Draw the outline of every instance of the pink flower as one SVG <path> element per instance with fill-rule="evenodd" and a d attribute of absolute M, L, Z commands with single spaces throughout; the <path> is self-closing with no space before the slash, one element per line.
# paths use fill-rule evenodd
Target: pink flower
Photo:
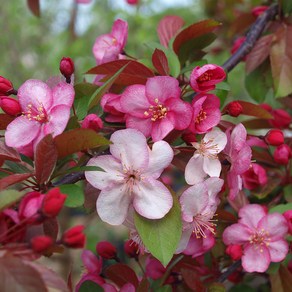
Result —
<path fill-rule="evenodd" d="M 227 139 L 227 143 L 224 152 L 228 156 L 227 158 L 231 164 L 230 170 L 227 176 L 227 181 L 229 188 L 229 197 L 231 200 L 234 199 L 237 194 L 242 188 L 242 182 L 241 175 L 249 169 L 251 162 L 251 155 L 252 155 L 250 147 L 246 141 L 247 133 L 245 127 L 241 124 L 236 125 L 233 130 L 229 129 L 226 131 Z"/>
<path fill-rule="evenodd" d="M 66 83 L 60 83 L 51 89 L 47 84 L 39 80 L 28 80 L 18 89 L 18 98 L 23 114 L 11 122 L 8 126 L 5 135 L 5 141 L 8 146 L 17 148 L 23 154 L 23 148 L 29 148 L 33 150 L 41 139 L 48 134 L 52 134 L 54 137 L 62 133 L 66 126 L 70 116 L 70 110 L 75 96 L 73 86 Z"/>
<path fill-rule="evenodd" d="M 142 85 L 133 85 L 126 88 L 120 100 L 122 109 L 127 115 L 126 118 L 126 122 L 127 128 L 134 128 L 139 130 L 147 137 L 151 136 L 154 142 L 162 139 L 174 129 L 181 130 L 185 129 L 190 125 L 192 114 L 191 106 L 180 99 L 181 90 L 180 90 L 178 81 L 175 78 L 167 76 L 157 76 L 147 80 L 146 86 Z"/>
<path fill-rule="evenodd" d="M 264 186 L 267 182 L 267 176 L 266 171 L 263 167 L 258 164 L 254 163 L 252 163 L 250 167 L 242 176 L 243 180 L 243 184 L 245 188 L 251 190 L 255 189 L 260 186 Z"/>
<path fill-rule="evenodd" d="M 291 235 L 292 235 L 292 210 L 289 210 L 285 212 L 284 211 L 283 215 L 287 221 L 289 230 L 288 230 Z"/>
<path fill-rule="evenodd" d="M 208 64 L 201 67 L 198 66 L 194 68 L 194 69 L 191 74 L 190 79 L 190 84 L 194 91 L 199 92 L 205 92 L 210 91 L 215 89 L 215 85 L 220 82 L 224 80 L 226 78 L 226 74 L 224 70 L 219 66 L 212 64 Z"/>
<path fill-rule="evenodd" d="M 127 0 L 127 3 L 131 5 L 137 5 L 139 2 L 139 0 Z"/>
<path fill-rule="evenodd" d="M 253 15 L 256 17 L 260 16 L 260 15 L 266 11 L 269 7 L 267 6 L 257 6 L 253 8 L 251 12 L 252 12 L 252 16 Z"/>
<path fill-rule="evenodd" d="M 224 149 L 227 142 L 226 134 L 220 130 L 215 128 L 208 133 L 203 138 L 200 143 L 193 142 L 192 145 L 197 149 L 192 157 L 187 164 L 185 170 L 185 178 L 187 183 L 192 185 L 197 183 L 203 181 L 208 174 L 211 177 L 219 177 L 222 167 L 217 155 Z"/>
<path fill-rule="evenodd" d="M 292 152 L 290 146 L 286 144 L 283 144 L 279 146 L 275 149 L 273 156 L 275 161 L 276 162 L 282 165 L 287 165 L 292 156 Z"/>
<path fill-rule="evenodd" d="M 220 122 L 221 117 L 221 113 L 219 108 L 220 106 L 220 101 L 218 97 L 212 94 L 199 94 L 194 98 L 192 102 L 193 112 L 193 117 L 188 129 L 192 132 L 200 134 L 205 133 L 210 130 Z"/>
<path fill-rule="evenodd" d="M 288 252 L 288 245 L 284 238 L 286 235 L 288 230 L 287 223 L 284 217 L 280 213 L 267 214 L 267 211 L 262 206 L 255 204 L 249 204 L 240 209 L 239 214 L 240 219 L 237 224 L 234 224 L 226 228 L 223 234 L 223 242 L 228 245 L 234 244 L 241 245 L 243 249 L 242 264 L 243 268 L 248 272 L 264 272 L 268 269 L 270 262 L 280 262 L 285 258 Z"/>
<path fill-rule="evenodd" d="M 103 123 L 99 116 L 98 116 L 94 114 L 88 114 L 84 119 L 81 125 L 82 128 L 91 129 L 97 132 L 101 129 L 103 128 Z"/>
<path fill-rule="evenodd" d="M 90 184 L 101 191 L 96 203 L 97 211 L 101 219 L 106 222 L 113 225 L 119 225 L 123 223 L 127 216 L 129 207 L 133 205 L 134 209 L 141 215 L 149 219 L 158 219 L 164 217 L 172 207 L 173 202 L 172 197 L 169 191 L 158 179 L 163 171 L 171 162 L 173 158 L 173 151 L 167 142 L 161 141 L 154 143 L 150 151 L 145 136 L 140 132 L 134 129 L 127 129 L 117 131 L 111 135 L 111 140 L 110 151 L 112 155 L 105 155 L 96 157 L 91 159 L 88 164 L 90 166 L 98 166 L 105 171 L 89 171 L 85 172 L 86 178 Z"/>
<path fill-rule="evenodd" d="M 116 122 L 121 123 L 125 122 L 125 114 L 122 110 L 120 102 L 121 96 L 122 95 L 112 94 L 114 93 L 110 93 L 103 95 L 103 96 L 101 100 L 101 106 L 104 112 L 108 113 L 104 119 L 108 122 L 118 123 Z"/>
<path fill-rule="evenodd" d="M 196 184 L 187 189 L 181 196 L 179 200 L 181 205 L 182 210 L 183 230 L 182 237 L 177 250 L 176 253 L 179 253 L 185 250 L 185 249 L 193 232 L 197 239 L 202 237 L 205 238 L 210 235 L 206 232 L 207 230 L 213 234 L 215 233 L 215 225 L 212 219 L 216 211 L 218 205 L 220 201 L 217 196 L 221 189 L 223 185 L 224 181 L 219 178 L 213 177 L 201 182 Z M 206 242 L 207 246 L 210 244 Z"/>
<path fill-rule="evenodd" d="M 231 51 L 231 54 L 233 54 L 239 49 L 241 45 L 245 42 L 246 38 L 247 37 L 243 36 L 238 38 L 234 41 Z M 246 56 L 243 60 L 244 61 L 246 60 Z"/>
<path fill-rule="evenodd" d="M 93 48 L 93 53 L 95 57 L 96 61 L 98 65 L 108 62 L 113 61 L 119 58 L 119 54 L 121 54 L 126 44 L 128 35 L 128 25 L 126 21 L 118 19 L 114 22 L 111 33 L 102 35 L 98 37 L 95 41 Z"/>

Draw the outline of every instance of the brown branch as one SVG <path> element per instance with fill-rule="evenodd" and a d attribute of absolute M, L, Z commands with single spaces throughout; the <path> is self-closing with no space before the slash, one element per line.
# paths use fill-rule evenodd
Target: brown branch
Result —
<path fill-rule="evenodd" d="M 260 15 L 250 29 L 246 36 L 246 40 L 245 41 L 240 47 L 222 66 L 226 72 L 230 72 L 252 49 L 264 30 L 267 24 L 270 20 L 274 19 L 277 14 L 279 13 L 278 8 L 278 4 L 274 4 L 261 15 Z"/>
<path fill-rule="evenodd" d="M 239 260 L 235 262 L 230 266 L 228 268 L 225 272 L 221 274 L 219 278 L 218 278 L 216 282 L 221 283 L 222 283 L 234 272 L 241 266 L 241 260 Z"/>

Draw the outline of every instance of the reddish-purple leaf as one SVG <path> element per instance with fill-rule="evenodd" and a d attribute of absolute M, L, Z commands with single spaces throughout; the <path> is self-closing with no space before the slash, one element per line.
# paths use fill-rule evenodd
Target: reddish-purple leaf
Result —
<path fill-rule="evenodd" d="M 201 281 L 197 272 L 193 269 L 182 268 L 181 271 L 182 278 L 183 278 L 187 286 L 194 291 L 201 292 L 205 291 L 205 289 Z"/>
<path fill-rule="evenodd" d="M 16 118 L 7 114 L 0 114 L 0 130 L 6 130 L 7 126 Z"/>
<path fill-rule="evenodd" d="M 108 278 L 121 288 L 125 284 L 129 283 L 133 284 L 136 289 L 138 287 L 139 283 L 136 273 L 128 266 L 127 265 L 118 263 L 119 264 L 112 265 L 105 270 L 105 274 L 107 278 Z"/>
<path fill-rule="evenodd" d="M 271 274 L 270 277 L 271 284 L 272 288 L 271 291 L 274 292 L 284 292 L 291 291 L 292 283 L 292 275 L 291 273 L 285 266 L 281 265 L 277 273 L 275 274 Z"/>
<path fill-rule="evenodd" d="M 242 123 L 246 128 L 251 129 L 261 129 L 270 128 L 271 126 L 268 120 L 264 119 L 253 119 L 251 120 L 247 120 L 242 122 Z"/>
<path fill-rule="evenodd" d="M 150 288 L 150 284 L 147 278 L 143 278 L 140 282 L 140 283 L 137 289 L 135 290 L 138 292 L 145 292 L 150 291 L 149 288 Z"/>
<path fill-rule="evenodd" d="M 217 216 L 216 219 L 221 221 L 225 221 L 231 223 L 235 223 L 237 222 L 237 218 L 231 213 L 225 210 L 221 209 L 217 209 L 216 214 L 217 212 Z"/>
<path fill-rule="evenodd" d="M 104 136 L 98 135 L 95 131 L 88 129 L 81 128 L 79 129 L 74 129 L 63 133 L 55 137 L 54 140 L 58 153 L 58 157 L 61 158 L 71 154 L 76 153 L 83 150 L 95 148 L 101 146 L 109 145 L 110 141 L 103 137 Z"/>
<path fill-rule="evenodd" d="M 58 156 L 58 152 L 51 134 L 50 134 L 46 136 L 38 143 L 38 144 L 36 148 L 34 162 L 35 160 L 35 175 L 37 183 L 40 185 L 48 181 L 55 167 L 57 160 Z"/>
<path fill-rule="evenodd" d="M 256 20 L 256 17 L 249 12 L 245 13 L 241 13 L 232 23 L 230 27 L 230 34 L 232 35 L 236 34 L 238 35 L 242 35 L 245 30 Z"/>
<path fill-rule="evenodd" d="M 222 24 L 214 20 L 210 19 L 207 20 L 204 20 L 197 23 L 195 23 L 182 30 L 175 38 L 174 42 L 173 43 L 173 49 L 176 54 L 178 54 L 180 49 L 184 43 L 201 36 L 212 32 L 213 31 Z"/>
<path fill-rule="evenodd" d="M 29 265 L 24 263 L 21 259 L 14 257 L 4 257 L 0 258 L 0 273 L 1 291 L 12 291 L 33 292 L 48 291 L 42 278 L 39 272 Z"/>
<path fill-rule="evenodd" d="M 162 50 L 156 49 L 155 50 L 152 56 L 152 62 L 157 71 L 160 75 L 165 76 L 169 75 L 169 69 L 168 62 L 167 58 L 165 54 Z"/>
<path fill-rule="evenodd" d="M 13 174 L 8 176 L 1 179 L 0 180 L 0 191 L 5 189 L 9 186 L 23 181 L 32 176 L 32 173 L 22 173 L 20 174 Z"/>
<path fill-rule="evenodd" d="M 105 75 L 103 81 L 107 80 L 115 74 L 115 73 L 126 65 L 127 65 L 117 78 L 114 83 L 115 84 L 128 86 L 134 84 L 145 84 L 148 78 L 153 77 L 154 75 L 153 71 L 141 63 L 131 60 L 117 60 L 111 62 L 105 63 L 95 67 L 89 70 L 86 74 L 96 74 Z"/>
<path fill-rule="evenodd" d="M 3 141 L 0 141 L 0 159 L 14 161 L 21 161 L 20 157 L 18 152 L 12 148 L 7 146 Z"/>
<path fill-rule="evenodd" d="M 168 47 L 168 44 L 171 38 L 174 37 L 184 24 L 184 20 L 180 17 L 175 15 L 168 15 L 170 16 L 165 16 L 159 23 L 157 29 L 157 31 L 160 42 L 163 46 Z"/>
<path fill-rule="evenodd" d="M 260 38 L 256 43 L 254 47 L 251 52 L 247 55 L 246 64 L 246 70 L 247 74 L 248 74 L 258 67 L 258 66 L 262 64 L 265 59 L 269 56 L 271 44 L 272 44 L 273 36 L 271 33 L 271 35 L 267 35 Z"/>
<path fill-rule="evenodd" d="M 34 15 L 38 17 L 40 17 L 40 5 L 39 0 L 27 0 L 27 4 L 29 8 Z"/>

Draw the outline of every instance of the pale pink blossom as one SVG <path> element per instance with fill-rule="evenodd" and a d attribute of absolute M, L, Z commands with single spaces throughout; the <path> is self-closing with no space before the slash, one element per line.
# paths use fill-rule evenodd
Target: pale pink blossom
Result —
<path fill-rule="evenodd" d="M 90 159 L 88 166 L 99 166 L 104 171 L 89 171 L 85 172 L 86 178 L 90 184 L 101 191 L 96 203 L 97 211 L 101 219 L 106 222 L 113 225 L 119 225 L 124 222 L 128 214 L 129 207 L 132 205 L 135 210 L 141 215 L 149 219 L 159 219 L 165 216 L 171 208 L 173 203 L 172 196 L 170 192 L 158 179 L 163 171 L 171 162 L 173 158 L 173 151 L 167 142 L 163 141 L 159 141 L 153 144 L 151 151 L 149 148 L 145 136 L 140 132 L 134 129 L 127 129 L 117 131 L 112 134 L 110 149 L 111 155 L 106 155 L 100 156 Z"/>
<path fill-rule="evenodd" d="M 192 102 L 193 112 L 193 117 L 188 129 L 193 133 L 203 134 L 209 131 L 219 123 L 221 119 L 220 105 L 220 101 L 218 97 L 212 94 L 199 94 L 194 98 Z"/>
<path fill-rule="evenodd" d="M 5 135 L 6 144 L 11 147 L 17 148 L 19 152 L 31 154 L 39 141 L 48 134 L 50 134 L 54 137 L 62 133 L 66 126 L 70 116 L 70 111 L 74 98 L 75 93 L 72 85 L 62 82 L 51 88 L 45 83 L 39 80 L 28 80 L 18 89 L 18 98 L 23 114 L 12 121 L 8 126 Z"/>
<path fill-rule="evenodd" d="M 187 183 L 191 185 L 195 184 L 204 180 L 208 175 L 211 177 L 219 177 L 221 172 L 221 163 L 218 158 L 218 154 L 224 149 L 227 142 L 227 138 L 225 134 L 217 128 L 213 128 L 212 131 L 208 132 L 204 137 L 199 143 L 195 142 L 191 143 L 197 150 L 195 152 L 193 156 L 189 161 L 186 166 L 185 171 L 185 178 Z"/>
<path fill-rule="evenodd" d="M 183 130 L 187 128 L 191 121 L 192 113 L 191 106 L 186 102 L 182 101 L 180 97 L 181 93 L 178 82 L 175 78 L 167 76 L 158 76 L 148 79 L 146 85 L 133 85 L 126 88 L 120 100 L 122 109 L 126 114 L 126 124 L 127 128 L 134 128 L 139 130 L 147 137 L 151 136 L 154 142 L 162 139 L 174 129 Z"/>
<path fill-rule="evenodd" d="M 217 65 L 213 64 L 206 64 L 205 66 L 199 67 L 200 66 L 195 67 L 191 73 L 190 78 L 190 84 L 192 88 L 193 88 L 195 92 L 205 92 L 210 91 L 215 89 L 215 84 L 219 83 L 225 79 L 226 78 L 226 74 L 223 68 Z"/>
<path fill-rule="evenodd" d="M 95 58 L 98 65 L 119 59 L 119 54 L 122 53 L 127 41 L 128 33 L 128 23 L 121 19 L 117 19 L 114 23 L 112 28 L 111 33 L 100 35 L 95 41 L 93 48 L 93 54 Z"/>
<path fill-rule="evenodd" d="M 240 209 L 239 214 L 240 219 L 237 224 L 233 224 L 225 229 L 223 235 L 223 242 L 227 245 L 241 245 L 243 249 L 242 265 L 246 272 L 264 272 L 268 269 L 270 262 L 280 262 L 285 258 L 288 252 L 288 244 L 285 239 L 288 229 L 287 223 L 284 217 L 278 213 L 268 214 L 265 208 L 260 205 L 254 204 L 249 204 Z"/>
<path fill-rule="evenodd" d="M 213 218 L 215 214 L 217 207 L 220 202 L 218 197 L 218 193 L 220 192 L 224 182 L 221 178 L 211 177 L 204 181 L 196 184 L 190 187 L 181 195 L 179 200 L 181 205 L 182 210 L 183 230 L 182 237 L 178 247 L 176 253 L 179 253 L 185 250 L 188 244 L 190 238 L 193 233 L 197 239 L 203 238 L 207 238 L 209 235 L 208 231 L 213 234 L 215 234 L 215 226 Z M 212 238 L 209 242 L 205 242 L 206 246 L 211 246 Z"/>
<path fill-rule="evenodd" d="M 246 140 L 247 134 L 245 127 L 240 123 L 234 127 L 232 131 L 229 128 L 226 132 L 227 138 L 227 143 L 224 152 L 227 156 L 227 158 L 231 165 L 230 169 L 227 175 L 227 181 L 229 189 L 229 198 L 234 199 L 239 191 L 242 189 L 242 179 L 241 175 L 249 169 L 251 162 L 251 156 L 252 154 L 251 149 Z"/>

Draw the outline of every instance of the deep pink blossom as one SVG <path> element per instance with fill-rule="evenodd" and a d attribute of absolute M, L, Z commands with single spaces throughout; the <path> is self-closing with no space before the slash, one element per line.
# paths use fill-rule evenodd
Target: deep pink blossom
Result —
<path fill-rule="evenodd" d="M 103 123 L 100 117 L 95 114 L 88 114 L 84 119 L 81 125 L 82 128 L 91 129 L 97 132 L 101 129 L 103 128 Z"/>
<path fill-rule="evenodd" d="M 5 135 L 6 144 L 11 147 L 17 148 L 20 152 L 25 154 L 33 151 L 39 141 L 48 134 L 52 134 L 54 137 L 62 133 L 66 126 L 70 116 L 70 111 L 74 98 L 75 93 L 72 85 L 65 83 L 58 83 L 55 87 L 51 88 L 45 83 L 39 80 L 28 80 L 18 89 L 18 98 L 23 114 L 11 122 L 8 126 Z"/>
<path fill-rule="evenodd" d="M 287 221 L 289 230 L 288 230 L 291 235 L 292 235 L 292 210 L 289 210 L 285 212 L 284 211 L 283 215 Z"/>
<path fill-rule="evenodd" d="M 122 123 L 125 122 L 125 114 L 122 110 L 120 101 L 121 97 L 121 95 L 110 93 L 103 95 L 102 99 L 101 100 L 101 106 L 104 112 L 107 113 L 105 120 L 108 122 L 118 123 Z"/>
<path fill-rule="evenodd" d="M 235 40 L 231 49 L 231 54 L 233 54 L 239 49 L 241 45 L 245 42 L 246 38 L 247 37 L 243 36 L 241 37 L 240 37 Z M 246 55 L 242 60 L 245 61 L 246 59 Z"/>
<path fill-rule="evenodd" d="M 283 144 L 279 146 L 275 149 L 273 155 L 275 162 L 276 162 L 282 165 L 287 165 L 292 157 L 292 151 L 288 144 Z"/>
<path fill-rule="evenodd" d="M 288 229 L 287 223 L 284 217 L 280 213 L 267 214 L 267 211 L 262 206 L 255 204 L 249 204 L 240 209 L 239 214 L 240 219 L 237 224 L 234 224 L 226 228 L 223 234 L 223 242 L 227 245 L 236 244 L 241 245 L 243 249 L 242 264 L 243 268 L 248 272 L 264 272 L 268 269 L 270 262 L 280 262 L 285 258 L 288 252 L 288 244 L 285 239 Z"/>
<path fill-rule="evenodd" d="M 220 82 L 224 80 L 226 78 L 226 74 L 224 70 L 219 66 L 212 64 L 208 64 L 201 67 L 198 66 L 194 68 L 192 72 L 191 73 L 190 80 L 190 84 L 192 88 L 193 88 L 195 92 L 205 92 L 210 91 L 215 89 L 215 85 Z"/>
<path fill-rule="evenodd" d="M 173 151 L 167 142 L 161 141 L 154 143 L 150 151 L 145 136 L 140 132 L 134 129 L 126 129 L 117 131 L 111 136 L 110 155 L 99 156 L 91 159 L 88 164 L 90 166 L 97 166 L 103 169 L 103 171 L 86 171 L 85 175 L 90 184 L 101 191 L 96 203 L 97 211 L 102 220 L 113 225 L 119 225 L 124 222 L 128 214 L 128 209 L 132 205 L 139 214 L 150 219 L 158 219 L 164 217 L 168 212 L 172 206 L 173 202 L 172 197 L 169 191 L 158 179 L 163 171 L 171 162 L 173 158 Z"/>
<path fill-rule="evenodd" d="M 93 53 L 95 57 L 98 66 L 99 65 L 108 62 L 113 61 L 119 58 L 119 54 L 121 54 L 126 44 L 128 35 L 128 25 L 126 21 L 118 19 L 114 22 L 111 33 L 107 34 L 100 35 L 95 41 L 93 48 Z"/>
<path fill-rule="evenodd" d="M 234 199 L 239 191 L 242 189 L 242 180 L 241 175 L 249 169 L 251 162 L 251 149 L 247 142 L 246 143 L 247 133 L 245 127 L 240 123 L 234 127 L 232 131 L 229 128 L 226 132 L 227 138 L 227 143 L 224 152 L 227 156 L 227 158 L 231 164 L 230 170 L 227 175 L 227 181 L 229 189 L 229 198 Z"/>
<path fill-rule="evenodd" d="M 127 128 L 134 128 L 139 130 L 147 137 L 151 136 L 154 142 L 162 139 L 174 129 L 183 130 L 187 128 L 191 122 L 192 112 L 190 105 L 180 99 L 181 92 L 178 81 L 175 78 L 167 76 L 158 76 L 148 79 L 146 85 L 133 85 L 126 88 L 120 100 L 122 109 L 127 115 L 126 118 L 126 122 Z"/>
<path fill-rule="evenodd" d="M 266 170 L 260 165 L 255 163 L 252 163 L 250 167 L 242 176 L 243 180 L 243 184 L 246 189 L 252 190 L 258 187 L 263 186 L 266 184 L 268 179 L 267 178 Z"/>
<path fill-rule="evenodd" d="M 199 94 L 193 99 L 192 103 L 193 111 L 193 115 L 192 120 L 188 128 L 191 132 L 200 134 L 205 133 L 209 131 L 219 123 L 221 118 L 221 113 L 219 108 L 220 106 L 220 101 L 218 97 L 212 94 Z"/>

